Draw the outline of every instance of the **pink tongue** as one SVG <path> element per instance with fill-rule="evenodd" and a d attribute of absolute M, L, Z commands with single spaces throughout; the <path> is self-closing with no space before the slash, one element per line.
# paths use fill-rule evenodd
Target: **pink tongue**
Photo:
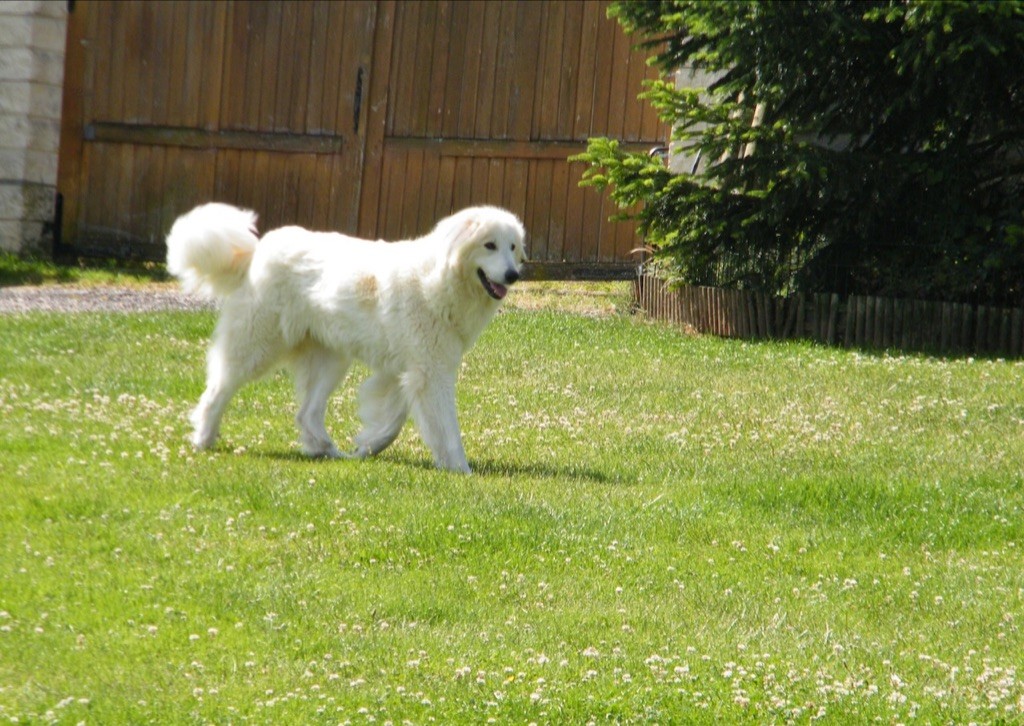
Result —
<path fill-rule="evenodd" d="M 508 289 L 504 286 L 497 283 L 491 282 L 491 286 L 496 295 L 497 295 L 498 299 L 502 299 L 506 296 Z"/>

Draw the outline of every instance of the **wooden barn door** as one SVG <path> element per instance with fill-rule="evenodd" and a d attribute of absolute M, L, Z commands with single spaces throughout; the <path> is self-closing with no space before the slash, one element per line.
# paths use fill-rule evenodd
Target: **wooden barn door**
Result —
<path fill-rule="evenodd" d="M 361 226 L 389 240 L 426 232 L 436 219 L 464 206 L 485 203 L 503 206 L 518 214 L 527 226 L 529 250 L 536 276 L 600 276 L 634 273 L 635 264 L 629 252 L 640 244 L 632 225 L 607 221 L 615 211 L 607 196 L 578 186 L 584 166 L 566 159 L 584 150 L 589 136 L 606 136 L 620 140 L 626 148 L 646 151 L 667 142 L 668 132 L 653 110 L 636 99 L 644 79 L 657 75 L 645 62 L 648 51 L 636 50 L 617 22 L 606 17 L 607 2 L 573 0 L 461 2 L 461 1 L 383 3 L 380 12 L 393 27 L 393 44 L 376 69 L 376 80 L 390 89 L 381 123 L 379 187 L 364 189 Z"/>
<path fill-rule="evenodd" d="M 78 0 L 70 15 L 65 103 L 58 191 L 63 201 L 62 236 L 78 252 L 162 258 L 164 235 L 177 215 L 203 201 L 221 200 L 257 210 L 262 230 L 292 222 L 315 228 L 357 231 L 369 106 L 363 99 L 370 83 L 378 4 L 374 2 L 198 2 Z"/>
<path fill-rule="evenodd" d="M 440 218 L 464 206 L 488 203 L 507 207 L 524 219 L 536 276 L 601 276 L 632 273 L 631 250 L 639 245 L 633 226 L 607 221 L 616 210 L 605 195 L 578 186 L 584 166 L 567 158 L 584 150 L 589 136 L 608 136 L 641 151 L 665 143 L 668 133 L 653 111 L 636 99 L 642 80 L 655 74 L 615 21 L 606 18 L 607 2 L 592 0 L 272 1 L 142 1 L 78 0 L 70 16 L 59 189 L 63 201 L 62 237 L 74 253 L 163 258 L 163 237 L 176 216 L 197 203 L 217 199 L 258 211 L 262 230 L 288 223 L 396 240 L 424 233 Z"/>

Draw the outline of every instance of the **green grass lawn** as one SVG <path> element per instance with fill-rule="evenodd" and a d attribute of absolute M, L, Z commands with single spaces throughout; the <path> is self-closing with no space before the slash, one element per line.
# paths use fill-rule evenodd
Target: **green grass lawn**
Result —
<path fill-rule="evenodd" d="M 9 253 L 0 252 L 0 286 L 55 284 L 73 284 L 89 286 L 115 284 L 121 286 L 135 287 L 168 281 L 169 277 L 162 264 L 119 260 L 81 259 L 73 263 L 60 264 L 45 260 L 20 258 Z"/>
<path fill-rule="evenodd" d="M 218 450 L 197 455 L 186 445 L 187 413 L 202 390 L 204 348 L 215 319 L 207 313 L 0 316 L 0 720 L 36 723 L 554 723 L 885 722 L 1016 722 L 1024 717 L 1024 365 L 1016 362 L 875 355 L 796 344 L 757 344 L 690 337 L 621 316 L 589 316 L 537 308 L 500 314 L 464 361 L 458 403 L 472 476 L 437 473 L 411 425 L 391 449 L 370 461 L 308 461 L 297 453 L 290 380 L 280 374 L 245 389 L 229 410 Z M 341 443 L 356 431 L 354 389 L 365 372 L 358 369 L 335 398 L 328 423 Z"/>

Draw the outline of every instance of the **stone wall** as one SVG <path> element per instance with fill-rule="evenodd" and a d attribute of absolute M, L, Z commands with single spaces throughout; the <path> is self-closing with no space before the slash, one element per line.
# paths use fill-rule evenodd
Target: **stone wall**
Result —
<path fill-rule="evenodd" d="M 56 190 L 67 13 L 67 3 L 63 0 L 2 0 L 0 4 L 0 251 L 28 255 L 48 256 L 52 249 L 52 225 Z"/>

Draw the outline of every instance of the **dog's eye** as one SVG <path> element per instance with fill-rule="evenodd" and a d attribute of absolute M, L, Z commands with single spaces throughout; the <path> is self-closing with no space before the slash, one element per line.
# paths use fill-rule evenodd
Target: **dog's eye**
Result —
<path fill-rule="evenodd" d="M 511 246 L 511 251 L 513 251 L 513 253 L 516 249 L 516 245 L 513 243 Z"/>
<path fill-rule="evenodd" d="M 492 242 L 486 242 L 485 245 L 486 249 L 493 251 L 497 249 L 496 243 Z"/>

